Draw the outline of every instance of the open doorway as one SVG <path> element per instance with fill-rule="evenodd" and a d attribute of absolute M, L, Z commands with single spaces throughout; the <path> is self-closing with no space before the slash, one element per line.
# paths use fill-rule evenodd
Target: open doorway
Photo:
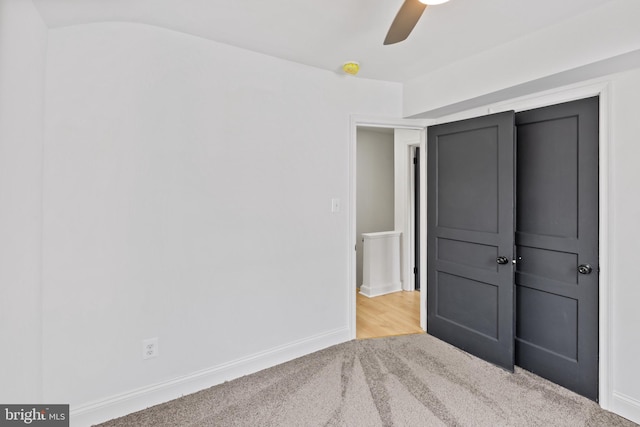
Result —
<path fill-rule="evenodd" d="M 420 212 L 421 198 L 419 149 L 421 142 L 421 131 L 383 127 L 358 126 L 356 131 L 355 222 L 356 269 L 355 274 L 356 338 L 367 338 L 424 332 L 420 322 L 420 235 Z M 373 291 L 363 284 L 363 280 L 370 281 L 363 273 L 365 238 L 396 232 L 400 240 L 398 258 L 398 280 L 390 287 Z"/>

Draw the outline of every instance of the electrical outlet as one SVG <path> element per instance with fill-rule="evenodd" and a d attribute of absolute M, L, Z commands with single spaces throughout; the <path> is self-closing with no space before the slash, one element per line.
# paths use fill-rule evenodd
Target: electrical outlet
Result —
<path fill-rule="evenodd" d="M 142 341 L 143 353 L 142 355 L 143 359 L 148 359 L 158 357 L 158 338 L 149 338 L 151 339 L 146 339 Z"/>

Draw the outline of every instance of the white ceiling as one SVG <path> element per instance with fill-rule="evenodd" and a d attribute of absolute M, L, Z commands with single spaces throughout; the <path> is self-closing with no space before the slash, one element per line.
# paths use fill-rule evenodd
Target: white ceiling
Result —
<path fill-rule="evenodd" d="M 382 42 L 391 23 L 403 0 L 33 0 L 49 28 L 104 21 L 128 21 L 160 26 L 277 57 L 337 72 L 345 61 L 354 60 L 362 64 L 359 77 L 403 82 L 448 64 L 568 19 L 613 0 L 454 0 L 442 5 L 428 7 L 409 39 L 396 45 L 383 46 Z"/>

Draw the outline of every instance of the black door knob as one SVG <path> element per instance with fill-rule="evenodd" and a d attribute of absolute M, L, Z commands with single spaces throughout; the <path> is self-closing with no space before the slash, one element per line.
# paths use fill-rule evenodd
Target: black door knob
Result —
<path fill-rule="evenodd" d="M 498 264 L 507 264 L 508 262 L 508 258 L 503 256 L 501 256 L 497 258 L 496 261 Z"/>
<path fill-rule="evenodd" d="M 578 267 L 578 272 L 581 274 L 590 274 L 592 271 L 592 267 L 588 264 L 583 264 L 579 266 Z"/>

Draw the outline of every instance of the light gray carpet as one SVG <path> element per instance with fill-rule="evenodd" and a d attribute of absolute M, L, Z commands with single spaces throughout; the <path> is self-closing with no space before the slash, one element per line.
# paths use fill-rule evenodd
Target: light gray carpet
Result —
<path fill-rule="evenodd" d="M 348 342 L 218 386 L 102 424 L 106 427 L 127 426 L 341 426 L 585 426 L 637 426 L 632 422 L 599 408 L 597 404 L 521 369 L 512 374 L 474 357 L 428 335 L 409 335 Z"/>

